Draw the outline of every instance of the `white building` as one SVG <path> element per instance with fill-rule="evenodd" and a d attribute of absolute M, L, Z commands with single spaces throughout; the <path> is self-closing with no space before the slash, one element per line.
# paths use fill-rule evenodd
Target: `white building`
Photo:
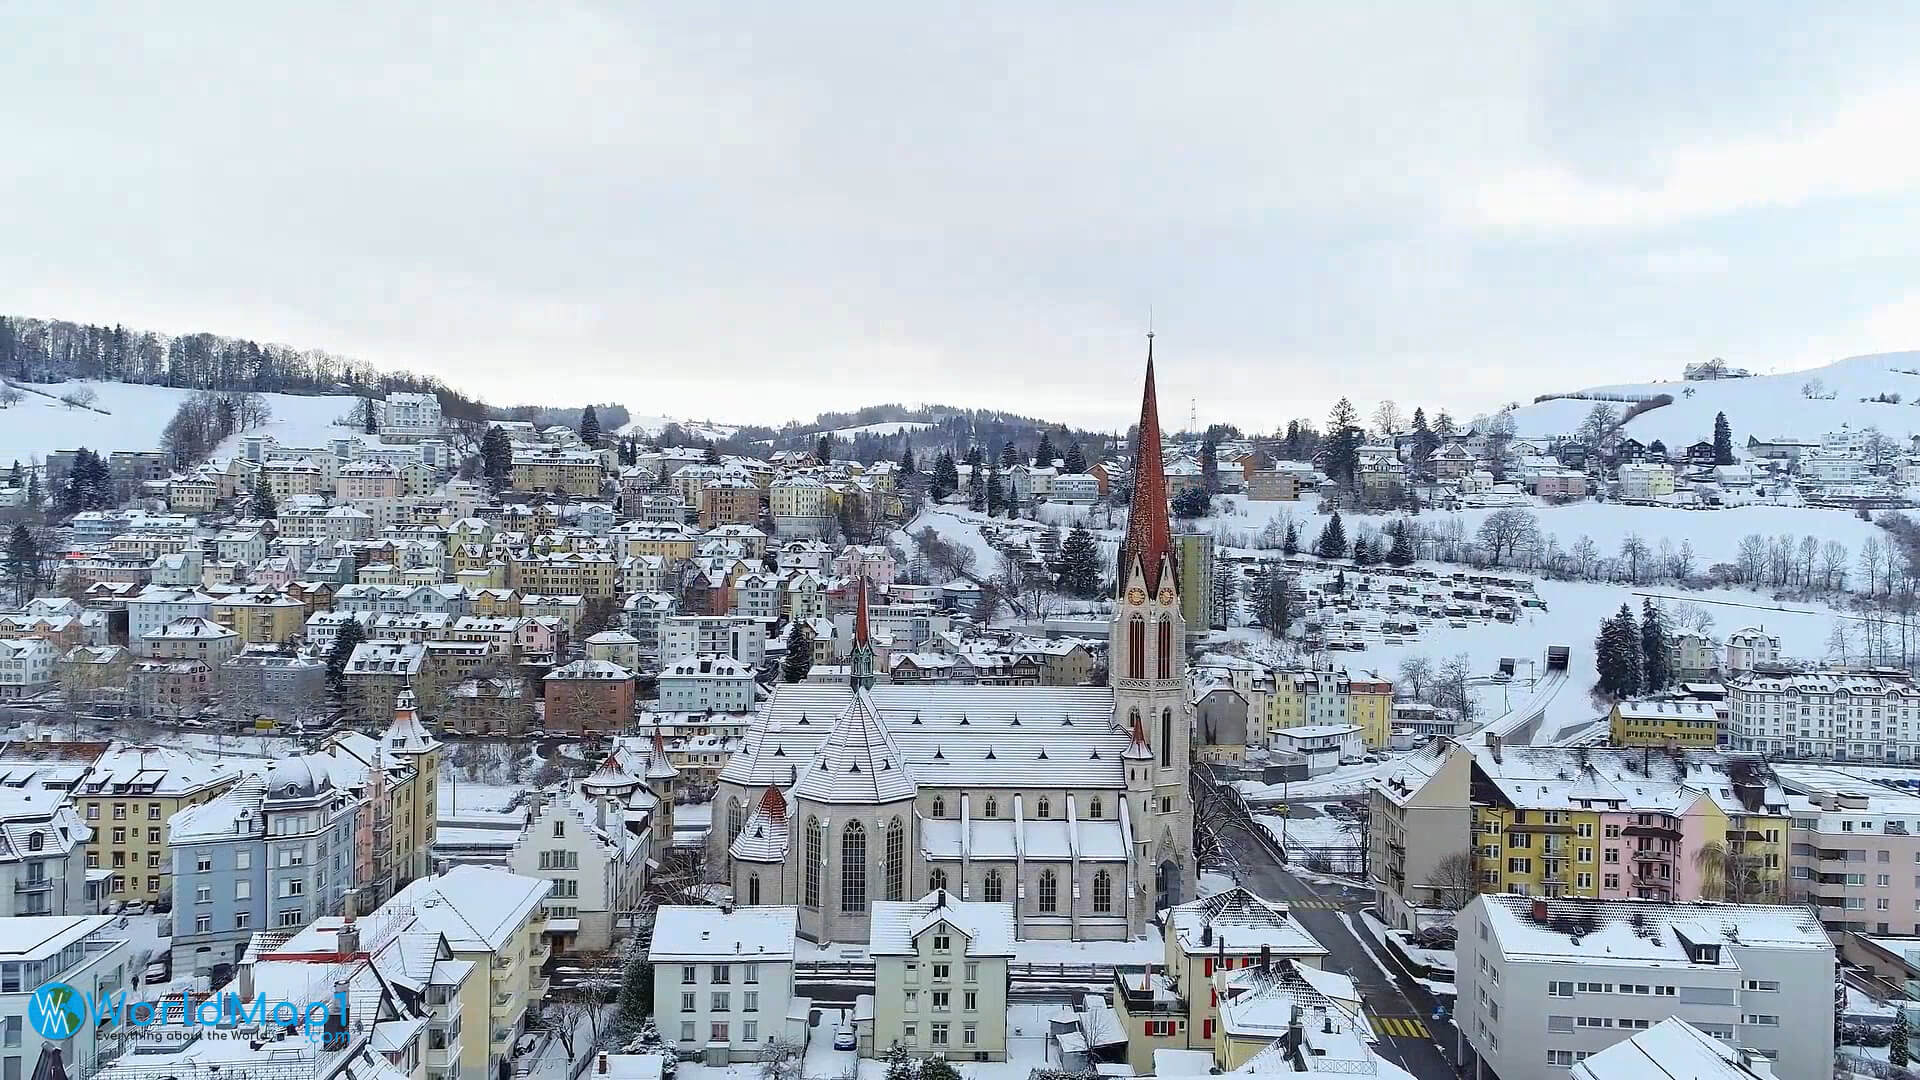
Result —
<path fill-rule="evenodd" d="M 381 435 L 397 437 L 427 437 L 440 435 L 443 431 L 443 418 L 440 402 L 434 394 L 406 393 L 390 393 L 383 404 L 382 415 L 379 423 Z"/>
<path fill-rule="evenodd" d="M 1011 904 L 962 901 L 942 888 L 911 902 L 880 901 L 873 904 L 869 951 L 875 965 L 874 1019 L 869 1054 L 882 1055 L 896 1044 L 917 1055 L 943 1054 L 952 1060 L 1006 1060 L 1007 963 L 1014 954 L 1015 928 Z"/>
<path fill-rule="evenodd" d="M 1629 501 L 1650 501 L 1673 494 L 1675 490 L 1675 471 L 1672 466 L 1660 463 L 1644 462 L 1630 462 L 1620 466 L 1617 473 L 1619 484 L 1619 498 Z"/>
<path fill-rule="evenodd" d="M 102 995 L 112 998 L 129 986 L 131 955 L 127 940 L 113 932 L 118 919 L 110 916 L 57 916 L 0 918 L 0 971 L 14 975 L 0 987 L 0 1073 L 10 1080 L 32 1076 L 47 1042 L 34 1025 L 26 1022 L 33 993 L 47 982 L 65 982 L 91 1001 Z M 102 1050 L 118 1050 L 118 1037 L 109 1036 L 110 1046 L 101 1045 L 101 1033 L 115 1031 L 111 1026 L 81 1021 L 72 1037 L 57 1043 L 69 1076 L 87 1076 L 96 1072 Z"/>
<path fill-rule="evenodd" d="M 765 659 L 766 625 L 757 619 L 735 616 L 681 616 L 670 616 L 661 623 L 659 652 L 662 662 L 709 654 L 729 657 L 751 667 L 757 667 Z"/>
<path fill-rule="evenodd" d="M 658 679 L 659 709 L 670 712 L 714 712 L 741 713 L 751 709 L 754 702 L 754 669 L 727 656 L 702 655 L 680 658 L 663 666 Z"/>
<path fill-rule="evenodd" d="M 31 697 L 52 689 L 58 651 L 52 643 L 38 638 L 0 638 L 0 700 Z"/>
<path fill-rule="evenodd" d="M 84 846 L 94 835 L 62 789 L 35 784 L 0 788 L 0 914 L 7 917 L 80 915 L 96 909 L 88 905 Z"/>
<path fill-rule="evenodd" d="M 1920 761 L 1920 689 L 1906 673 L 1824 671 L 1812 670 L 1793 674 L 1771 675 L 1750 674 L 1726 681 L 1729 737 L 1735 749 L 1839 760 Z"/>
<path fill-rule="evenodd" d="M 1066 505 L 1089 505 L 1097 501 L 1099 494 L 1098 478 L 1088 474 L 1067 473 L 1054 477 L 1051 487 L 1050 501 Z"/>
<path fill-rule="evenodd" d="M 1728 671 L 1736 674 L 1751 671 L 1758 665 L 1780 663 L 1781 647 L 1779 636 L 1765 632 L 1764 627 L 1746 627 L 1729 634 L 1726 644 L 1726 662 Z"/>
<path fill-rule="evenodd" d="M 1835 970 L 1834 946 L 1809 909 L 1793 906 L 1683 904 L 1535 898 L 1511 895 L 1480 895 L 1457 915 L 1457 1060 L 1470 1050 L 1480 1065 L 1504 1080 L 1547 1080 L 1565 1076 L 1568 1067 L 1672 1016 L 1715 1038 L 1755 1049 L 1783 1080 L 1814 1080 L 1831 1075 L 1833 1053 L 1831 1016 Z"/>
<path fill-rule="evenodd" d="M 214 597 L 192 589 L 153 588 L 127 600 L 129 641 L 141 641 L 149 632 L 164 626 L 176 619 L 190 617 L 211 618 Z"/>
<path fill-rule="evenodd" d="M 1279 729 L 1269 732 L 1270 748 L 1301 754 L 1306 760 L 1310 774 L 1315 775 L 1337 768 L 1343 760 L 1358 759 L 1366 753 L 1360 726 L 1348 724 L 1323 724 Z"/>
<path fill-rule="evenodd" d="M 757 1061 L 767 1042 L 785 1036 L 793 982 L 793 967 L 798 918 L 793 907 L 751 907 L 663 906 L 658 909 L 649 957 L 654 977 L 654 1015 L 661 1037 L 681 1052 L 702 1052 L 708 1065 Z"/>
<path fill-rule="evenodd" d="M 547 917 L 547 931 L 567 953 L 600 952 L 610 947 L 618 914 L 637 906 L 645 884 L 650 845 L 649 820 L 641 815 L 630 821 L 624 799 L 592 798 L 570 792 L 535 792 L 530 799 L 528 822 L 507 858 L 507 868 L 522 877 L 546 879 L 553 885 L 543 902 Z"/>

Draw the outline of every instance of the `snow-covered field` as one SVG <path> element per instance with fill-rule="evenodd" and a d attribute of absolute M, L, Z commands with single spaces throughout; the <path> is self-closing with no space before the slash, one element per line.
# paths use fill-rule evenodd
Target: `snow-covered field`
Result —
<path fill-rule="evenodd" d="M 917 431 L 933 427 L 931 422 L 882 422 L 837 429 L 830 433 L 836 436 L 849 438 L 860 434 L 883 436 L 892 436 L 904 431 L 908 432 Z"/>
<path fill-rule="evenodd" d="M 1626 432 L 1646 443 L 1659 438 L 1675 449 L 1711 437 L 1716 413 L 1725 411 L 1736 435 L 1736 447 L 1742 447 L 1749 435 L 1761 438 L 1790 437 L 1813 440 L 1844 425 L 1859 428 L 1875 425 L 1890 437 L 1902 440 L 1920 430 L 1920 374 L 1920 351 L 1850 357 L 1820 368 L 1776 375 L 1692 383 L 1678 381 L 1594 387 L 1588 392 L 1640 397 L 1670 393 L 1673 404 L 1644 413 L 1628 423 Z M 1596 403 L 1585 399 L 1556 399 L 1523 406 L 1514 413 L 1520 436 L 1571 434 Z M 1808 399 L 1801 390 L 1811 379 L 1819 379 L 1832 398 Z M 1900 394 L 1900 405 L 1861 400 L 1883 394 Z M 1614 402 L 1619 413 L 1629 406 Z"/>
<path fill-rule="evenodd" d="M 722 439 L 731 437 L 739 431 L 738 427 L 714 423 L 710 421 L 699 421 L 661 416 L 632 416 L 628 423 L 615 430 L 615 435 L 644 434 L 658 436 L 669 424 L 677 424 L 692 437 L 703 439 Z"/>
<path fill-rule="evenodd" d="M 0 465 L 57 450 L 85 447 L 102 452 L 159 449 L 161 434 L 181 403 L 200 391 L 149 385 L 105 382 L 71 382 L 59 384 L 19 384 L 24 388 L 54 395 L 48 398 L 29 392 L 14 406 L 0 410 Z M 263 394 L 273 413 L 270 421 L 249 433 L 269 433 L 285 445 L 324 446 L 329 439 L 358 434 L 350 420 L 361 399 L 350 396 L 307 396 Z M 105 412 L 69 407 L 55 400 L 84 386 L 98 394 L 93 406 Z M 231 454 L 238 442 L 232 438 L 216 453 Z"/>

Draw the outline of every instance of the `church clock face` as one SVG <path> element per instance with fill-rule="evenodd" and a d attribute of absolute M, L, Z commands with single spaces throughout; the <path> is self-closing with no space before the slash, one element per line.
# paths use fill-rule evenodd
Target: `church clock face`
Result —
<path fill-rule="evenodd" d="M 1172 606 L 1175 602 L 1175 595 L 1172 589 L 1163 587 L 1160 591 L 1158 597 L 1159 603 L 1163 606 Z"/>
<path fill-rule="evenodd" d="M 1128 590 L 1127 596 L 1127 600 L 1130 605 L 1138 606 L 1144 604 L 1146 597 L 1145 591 L 1138 587 L 1133 587 Z"/>

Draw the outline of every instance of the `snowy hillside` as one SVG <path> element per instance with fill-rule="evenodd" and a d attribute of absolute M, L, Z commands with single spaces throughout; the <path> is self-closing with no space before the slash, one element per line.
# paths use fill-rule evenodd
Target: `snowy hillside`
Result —
<path fill-rule="evenodd" d="M 100 452 L 160 449 L 160 435 L 182 402 L 200 391 L 151 385 L 104 382 L 71 382 L 47 385 L 19 384 L 25 395 L 18 404 L 0 411 L 0 465 L 84 446 Z M 307 396 L 263 394 L 272 412 L 272 420 L 254 431 L 272 434 L 285 445 L 322 446 L 330 439 L 356 434 L 355 429 L 335 422 L 349 420 L 361 399 L 351 396 Z M 61 405 L 57 398 L 85 386 L 98 395 L 92 410 Z M 235 441 L 230 439 L 214 456 L 228 455 L 234 450 Z"/>
<path fill-rule="evenodd" d="M 739 431 L 738 427 L 662 416 L 634 416 L 629 422 L 616 430 L 613 434 L 620 435 L 644 434 L 657 437 L 668 425 L 677 425 L 693 438 L 718 440 L 732 437 Z"/>
<path fill-rule="evenodd" d="M 836 437 L 849 438 L 859 435 L 892 436 L 904 431 L 909 432 L 932 428 L 934 424 L 927 422 L 886 422 L 836 429 L 830 433 Z"/>
<path fill-rule="evenodd" d="M 1788 437 L 1813 440 L 1844 425 L 1856 428 L 1875 426 L 1898 441 L 1920 431 L 1920 365 L 1920 351 L 1854 356 L 1823 367 L 1785 374 L 1700 382 L 1664 382 L 1596 387 L 1582 392 L 1640 398 L 1669 393 L 1673 404 L 1648 411 L 1629 422 L 1626 432 L 1646 443 L 1658 438 L 1675 448 L 1711 437 L 1715 413 L 1726 412 L 1740 447 L 1750 435 L 1761 438 Z M 1515 410 L 1518 435 L 1543 436 L 1572 433 L 1596 402 L 1582 399 L 1553 399 Z M 1802 389 L 1817 378 L 1829 398 L 1809 399 Z M 1898 405 L 1871 401 L 1878 395 L 1900 395 Z M 1623 411 L 1629 406 L 1615 402 L 1616 409 Z"/>

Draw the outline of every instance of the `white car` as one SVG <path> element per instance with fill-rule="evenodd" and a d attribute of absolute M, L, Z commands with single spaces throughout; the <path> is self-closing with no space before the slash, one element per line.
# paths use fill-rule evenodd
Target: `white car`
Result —
<path fill-rule="evenodd" d="M 833 1049 L 837 1051 L 850 1051 L 857 1049 L 857 1040 L 854 1029 L 850 1026 L 843 1026 L 836 1029 L 833 1042 Z"/>

